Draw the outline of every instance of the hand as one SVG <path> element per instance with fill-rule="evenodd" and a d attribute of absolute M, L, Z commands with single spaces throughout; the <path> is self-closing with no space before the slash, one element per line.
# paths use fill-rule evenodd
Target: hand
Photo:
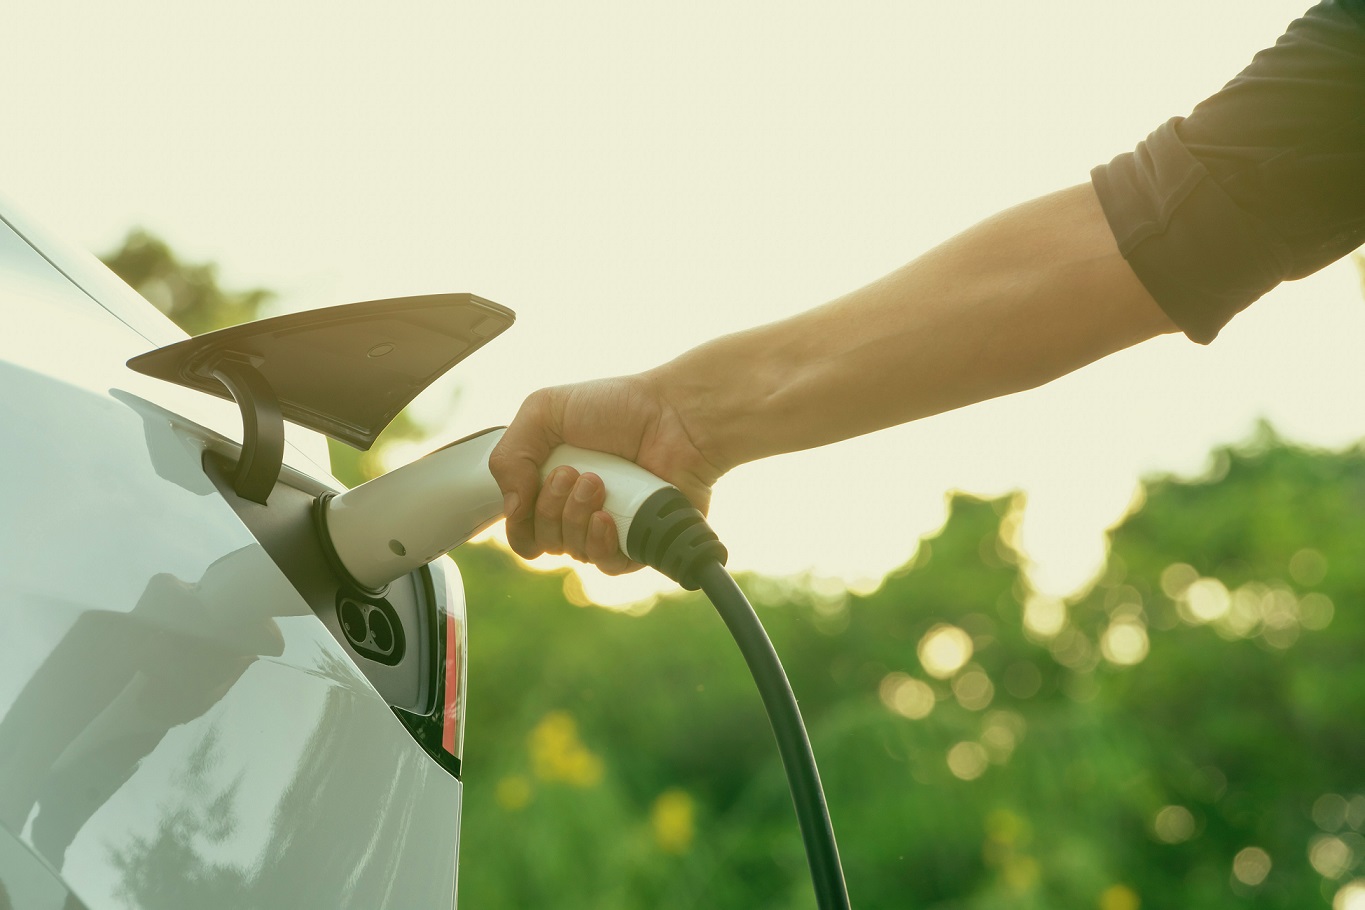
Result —
<path fill-rule="evenodd" d="M 689 419 L 665 391 L 665 383 L 656 375 L 648 373 L 542 389 L 528 397 L 489 459 L 489 467 L 505 496 L 508 541 L 518 554 L 529 559 L 544 553 L 566 553 L 613 576 L 640 568 L 620 550 L 615 522 L 602 508 L 606 493 L 601 480 L 594 474 L 580 475 L 568 466 L 557 468 L 542 486 L 538 469 L 557 445 L 566 443 L 627 458 L 679 488 L 700 511 L 707 512 L 713 483 L 725 471 L 698 445 L 696 418 Z"/>

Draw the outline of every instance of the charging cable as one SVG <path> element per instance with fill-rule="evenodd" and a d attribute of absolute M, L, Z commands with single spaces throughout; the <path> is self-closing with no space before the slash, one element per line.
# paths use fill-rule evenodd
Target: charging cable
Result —
<path fill-rule="evenodd" d="M 757 685 L 785 769 L 811 873 L 818 907 L 824 910 L 849 907 L 845 881 L 824 794 L 810 742 L 795 697 L 783 667 L 763 625 L 737 583 L 724 567 L 728 553 L 699 511 L 676 489 L 668 486 L 651 495 L 636 514 L 627 535 L 626 552 L 632 559 L 655 568 L 688 590 L 701 590 L 717 610 L 736 642 Z"/>

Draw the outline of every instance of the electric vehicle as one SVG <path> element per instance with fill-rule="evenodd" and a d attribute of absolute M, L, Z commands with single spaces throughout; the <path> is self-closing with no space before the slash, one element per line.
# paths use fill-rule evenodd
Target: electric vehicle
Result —
<path fill-rule="evenodd" d="M 487 464 L 502 427 L 476 433 L 353 490 L 343 492 L 326 471 L 322 434 L 364 449 L 419 391 L 513 324 L 512 311 L 471 294 L 440 294 L 370 301 L 286 315 L 188 338 L 94 259 L 51 238 L 11 206 L 0 208 L 0 414 L 5 442 L 0 466 L 2 627 L 9 648 L 0 668 L 0 907 L 430 907 L 454 905 L 464 729 L 465 617 L 462 582 L 446 553 L 501 517 L 502 496 Z M 688 588 L 702 590 L 719 611 L 755 678 L 788 779 L 820 910 L 848 908 L 847 891 L 814 757 L 786 674 L 752 607 L 724 568 L 726 549 L 683 493 L 635 465 L 603 453 L 559 445 L 542 470 L 565 464 L 601 475 L 624 551 Z"/>
<path fill-rule="evenodd" d="M 458 571 L 445 556 L 397 579 L 382 590 L 358 590 L 335 581 L 323 557 L 306 545 L 316 502 L 342 488 L 329 474 L 324 435 L 296 421 L 300 407 L 326 422 L 310 387 L 291 397 L 254 389 L 251 357 L 212 394 L 141 374 L 125 362 L 186 340 L 187 336 L 96 260 L 53 237 L 9 203 L 0 201 L 0 794 L 0 908 L 449 907 L 455 904 L 461 799 L 459 758 L 463 736 L 464 602 Z M 280 349 L 307 385 L 344 388 L 347 378 L 311 369 L 305 349 Z M 375 364 L 389 338 L 357 355 Z"/>

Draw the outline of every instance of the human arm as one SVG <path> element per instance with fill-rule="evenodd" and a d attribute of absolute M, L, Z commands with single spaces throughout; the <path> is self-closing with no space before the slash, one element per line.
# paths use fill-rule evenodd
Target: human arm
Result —
<path fill-rule="evenodd" d="M 1154 335 L 1176 330 L 1120 254 L 1092 188 L 1086 183 L 1011 208 L 954 237 L 886 277 L 818 308 L 778 322 L 719 338 L 643 374 L 541 390 L 528 398 L 489 463 L 508 500 L 508 540 L 523 557 L 563 551 L 615 573 L 633 567 L 618 549 L 609 517 L 601 511 L 601 482 L 565 469 L 541 490 L 537 467 L 559 442 L 620 454 L 673 483 L 704 511 L 713 482 L 734 466 L 775 454 L 810 448 L 1036 386 Z"/>
<path fill-rule="evenodd" d="M 600 507 L 601 487 L 589 476 L 576 487 L 583 500 L 539 488 L 536 466 L 561 439 L 621 454 L 672 481 L 704 509 L 714 480 L 735 465 L 768 455 L 822 444 L 1037 385 L 1177 324 L 1194 341 L 1209 343 L 1228 320 L 1278 283 L 1314 272 L 1365 243 L 1365 11 L 1360 0 L 1323 0 L 1290 25 L 1284 36 L 1186 117 L 1171 118 L 1136 147 L 1092 171 L 1092 182 L 1017 206 L 979 224 L 877 282 L 810 312 L 708 343 L 660 367 L 635 376 L 544 390 L 528 398 L 492 465 L 503 489 L 517 492 L 507 532 L 518 552 L 566 551 L 615 572 L 627 567 Z"/>

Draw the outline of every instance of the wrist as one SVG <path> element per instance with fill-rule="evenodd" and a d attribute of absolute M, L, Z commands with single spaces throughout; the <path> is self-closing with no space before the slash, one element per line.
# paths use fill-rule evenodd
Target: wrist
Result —
<path fill-rule="evenodd" d="M 647 373 L 646 378 L 676 413 L 699 452 L 721 474 L 742 464 L 785 451 L 778 441 L 776 428 L 769 426 L 769 405 L 781 388 L 762 345 L 751 344 L 747 333 L 719 338 L 691 350 Z"/>

